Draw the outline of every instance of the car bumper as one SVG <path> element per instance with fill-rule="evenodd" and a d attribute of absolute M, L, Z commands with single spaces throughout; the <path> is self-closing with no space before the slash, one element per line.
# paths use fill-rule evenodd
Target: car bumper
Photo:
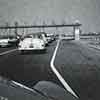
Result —
<path fill-rule="evenodd" d="M 24 50 L 22 51 L 26 50 L 25 51 L 37 50 L 43 50 L 47 49 L 43 47 L 41 48 L 18 48 L 19 51 Z"/>

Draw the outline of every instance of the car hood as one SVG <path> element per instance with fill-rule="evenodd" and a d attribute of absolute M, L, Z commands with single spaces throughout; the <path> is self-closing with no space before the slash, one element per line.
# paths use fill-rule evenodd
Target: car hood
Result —
<path fill-rule="evenodd" d="M 12 80 L 6 79 L 0 76 L 0 99 L 3 98 L 3 100 L 78 100 L 67 91 L 61 87 L 54 83 L 46 81 L 41 81 L 36 84 L 33 88 L 34 89 L 26 87 L 25 85 L 19 83 Z"/>
<path fill-rule="evenodd" d="M 8 80 L 4 79 L 1 80 L 1 77 L 0 80 L 0 100 L 2 99 L 3 100 L 50 100 L 50 99 L 43 95 L 42 95 L 34 90 L 32 89 L 29 90 L 29 89 L 23 87 L 23 86 L 24 85 L 20 86 L 19 85 L 14 83 L 12 80 Z"/>

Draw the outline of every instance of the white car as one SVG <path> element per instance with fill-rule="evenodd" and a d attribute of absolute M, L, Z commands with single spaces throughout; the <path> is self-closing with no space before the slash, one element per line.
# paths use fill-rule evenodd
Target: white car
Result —
<path fill-rule="evenodd" d="M 47 39 L 49 43 L 55 40 L 55 35 L 51 33 L 48 33 L 46 39 L 47 37 Z"/>
<path fill-rule="evenodd" d="M 8 41 L 10 40 L 7 38 L 1 38 L 0 41 L 0 47 L 6 47 L 10 45 Z"/>
<path fill-rule="evenodd" d="M 31 34 L 33 35 L 29 35 L 25 37 L 24 38 L 24 39 L 20 41 L 18 46 L 18 50 L 22 52 L 24 51 L 35 50 L 45 50 L 46 49 L 45 44 L 45 42 L 43 40 L 41 35 L 39 34 Z"/>
<path fill-rule="evenodd" d="M 41 34 L 42 38 L 45 43 L 46 47 L 48 45 L 48 41 L 46 37 L 47 37 L 45 32 L 39 32 L 36 34 Z"/>

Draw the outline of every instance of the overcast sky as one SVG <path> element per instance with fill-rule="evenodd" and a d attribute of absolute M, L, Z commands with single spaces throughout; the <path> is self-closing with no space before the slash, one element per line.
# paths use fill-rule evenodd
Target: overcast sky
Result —
<path fill-rule="evenodd" d="M 55 23 L 60 23 L 65 19 L 68 24 L 72 23 L 76 20 L 80 20 L 80 21 L 83 25 L 82 27 L 83 31 L 87 31 L 85 32 L 92 31 L 100 31 L 100 0 L 0 0 L 0 25 L 5 23 L 6 22 L 10 22 L 8 23 L 13 24 L 14 21 L 18 21 L 20 24 L 24 24 L 25 23 L 30 24 L 34 23 L 41 24 L 41 23 L 44 19 L 46 22 L 46 23 L 50 24 L 51 20 L 55 20 L 57 22 Z"/>

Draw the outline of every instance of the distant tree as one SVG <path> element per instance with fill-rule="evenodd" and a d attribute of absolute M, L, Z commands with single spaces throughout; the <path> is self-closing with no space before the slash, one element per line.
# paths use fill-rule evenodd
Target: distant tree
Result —
<path fill-rule="evenodd" d="M 8 38 L 9 36 L 9 31 L 8 33 L 9 29 L 5 29 L 5 34 Z M 5 24 L 5 27 L 11 26 L 10 25 L 7 21 Z"/>
<path fill-rule="evenodd" d="M 18 33 L 18 27 L 17 29 L 18 25 L 18 22 L 16 21 L 14 22 L 15 28 L 15 34 L 17 37 Z"/>
<path fill-rule="evenodd" d="M 80 24 L 80 21 L 79 20 L 75 20 L 75 24 Z"/>
<path fill-rule="evenodd" d="M 64 25 L 66 25 L 66 23 L 65 19 L 63 19 L 61 24 Z"/>
<path fill-rule="evenodd" d="M 45 19 L 42 23 L 42 25 L 47 25 L 45 21 Z M 45 28 L 43 26 L 42 30 L 43 28 L 43 32 L 45 32 Z"/>
<path fill-rule="evenodd" d="M 52 25 L 56 25 L 56 23 L 53 19 L 51 23 Z"/>

